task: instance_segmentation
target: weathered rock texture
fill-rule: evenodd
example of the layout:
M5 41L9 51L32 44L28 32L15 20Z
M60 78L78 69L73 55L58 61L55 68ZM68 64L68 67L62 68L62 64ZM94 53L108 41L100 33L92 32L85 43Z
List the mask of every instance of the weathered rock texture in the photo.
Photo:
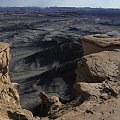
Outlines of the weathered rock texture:
M0 120L20 120L18 119L23 120L23 119L26 120L35 120L35 117L34 119L32 113L26 110L23 110L20 105L20 100L18 91L19 87L20 86L16 83L11 83L9 76L8 66L10 58L9 50L10 48L9 44L5 43L1 43L0 41Z
M103 35L94 35L86 36L82 37L85 56L79 61L76 71L76 82L74 85L74 87L76 91L76 95L79 96L79 102L77 106L74 105L74 108L70 111L58 119L58 120L62 119L69 120L74 120L72 119L79 120L119 120L120 116L119 114L120 110L120 59L120 38L115 38L117 37L111 38L110 36L102 34ZM92 44L92 48L91 50L91 46Z
M116 43L112 38L110 44L106 37L106 35L102 35L106 40L105 39L103 44L100 40L96 41L94 40L96 45L97 42L97 46L103 48L102 51L100 50L91 52L92 54L85 52L86 56L84 56L78 64L76 71L76 80L74 86L74 87L76 91L77 99L69 103L64 105L60 102L58 97L54 96L50 97L46 94L43 91L40 95L41 100L42 98L42 102L43 106L41 106L41 110L39 109L38 108L39 111L43 110L43 112L46 112L47 117L43 118L41 118L42 120L55 119L62 120L60 119L71 120L105 120L119 120L120 116L119 117L120 107L120 56L120 52L119 39L115 39ZM0 83L0 119L5 120L34 120L41 119L39 118L34 118L31 112L26 110L22 109L20 105L20 101L18 92L19 86L17 83L11 83L8 73L8 66L10 57L9 52L9 45L7 44L1 43L0 46L0 70L1 74ZM108 48L112 45L112 49L104 49L104 48ZM97 37L101 37L101 35L97 35Z
M85 96L84 93L88 93L89 95L93 95L97 97L106 98L104 99L110 98L108 94L108 92L110 92L110 89L114 92L109 95L114 94L114 96L119 94L119 88L117 87L112 87L119 84L120 76L120 38L118 37L112 37L105 34L96 34L94 35L90 35L82 37L83 45L83 47L85 55L82 59L78 64L76 71L76 83L74 86L78 93L79 94L83 94L81 95ZM108 89L104 94L100 91L106 91L103 89ZM106 86L110 86L108 87ZM109 87L111 88L109 89ZM99 53L96 53L97 52Z
M84 56L82 59L79 63L76 71L77 77L76 81L79 82L85 82L92 83L90 82L97 83L101 83L101 82L106 80L110 81L114 81L117 80L120 74L120 50L115 50L113 51L105 51L98 53L96 53Z
M40 92L39 96L41 100L41 105L40 114L42 114L42 116L47 116L52 114L57 111L62 107L62 103L60 102L59 97L55 96L53 96L49 97L46 93L42 91L43 92Z
M84 53L85 55L99 52L107 50L111 50L118 49L120 48L120 37L110 36L106 34L96 34L94 35L90 35L81 37L81 38L83 45Z
M119 120L120 118L119 114L120 112L120 99L112 98L106 101L101 104L92 103L87 101L88 102L85 102L81 105L75 108L61 117L60 117L57 119L55 120L62 120L60 119L65 120Z
M74 87L76 90L77 95L80 95L84 102L83 104L84 106L84 111L86 111L85 109L88 109L87 113L93 114L90 109L92 109L99 104L104 103L102 102L111 99L115 98L113 97L118 97L118 101L119 101L120 89L119 85L120 83L120 38L118 37L113 37L103 34L98 34L96 35L91 35L82 37L83 45L83 47L85 55L82 59L78 64L76 71L76 83L74 86ZM91 117L92 120L95 119L96 119L96 117ZM90 119L87 115L86 118L86 120L89 118ZM104 105L99 106L102 110L102 106ZM103 119L107 117L105 116L104 116ZM101 119L102 118L97 118L99 119ZM108 104L107 101L106 104ZM119 112L119 111L120 110L116 111ZM112 120L114 119L113 117Z

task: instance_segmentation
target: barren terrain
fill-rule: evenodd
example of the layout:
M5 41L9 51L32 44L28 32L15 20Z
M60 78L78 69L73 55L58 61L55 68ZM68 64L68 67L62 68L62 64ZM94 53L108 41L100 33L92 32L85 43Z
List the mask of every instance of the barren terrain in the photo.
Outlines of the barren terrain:
M39 8L35 7L31 8L19 8L15 7L13 8L0 8L0 41L10 43L11 47L10 75L12 81L20 84L20 94L22 107L30 110L34 112L35 108L36 110L40 104L40 100L38 96L39 92L42 90L48 93L49 96L55 95L61 98L62 101L66 103L74 99L75 93L73 86L76 78L75 71L78 62L83 55L83 51L80 36L85 35L99 33L107 33L105 34L120 36L120 9L103 9L81 8L59 8L55 7L49 8Z

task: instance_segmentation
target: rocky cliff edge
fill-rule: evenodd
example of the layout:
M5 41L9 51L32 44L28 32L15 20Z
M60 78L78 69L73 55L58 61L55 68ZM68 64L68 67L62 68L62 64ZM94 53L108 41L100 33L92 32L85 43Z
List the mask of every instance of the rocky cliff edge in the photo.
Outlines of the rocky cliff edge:
M20 104L20 100L18 91L19 89L19 85L16 83L11 83L9 75L8 65L9 65L10 56L9 52L10 48L10 45L9 44L0 42L0 120L37 120L37 119L39 120L39 118L34 118L31 112L21 108Z
M79 97L79 103L67 113L61 117L61 119L70 120L74 120L72 119L79 120L119 120L120 118L120 67L120 39L119 37L104 35L106 34L96 34L98 35L93 35L83 36L81 39L83 43L83 47L85 56L79 61L76 71L76 81L74 85L76 92L77 97ZM57 119L60 120L60 118Z

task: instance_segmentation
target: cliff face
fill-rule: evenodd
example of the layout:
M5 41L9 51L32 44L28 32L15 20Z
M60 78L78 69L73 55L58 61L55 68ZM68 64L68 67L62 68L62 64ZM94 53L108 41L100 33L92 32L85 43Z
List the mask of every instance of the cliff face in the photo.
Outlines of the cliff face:
M118 101L120 101L119 94L120 96L120 86L119 88L120 80L120 38L118 37L111 37L107 35L101 34L99 34L95 35L91 35L82 37L83 47L85 55L82 59L78 64L76 71L76 83L74 86L76 90L76 93L81 96L82 100L85 101L81 106L84 106L85 114L87 109L88 110L90 114L98 114L88 117L89 116L88 114L84 115L86 118L86 120L89 118L89 120L93 120L96 119L98 120L102 118L106 120L110 118L111 120L115 119L117 120L119 119L118 115L120 110ZM112 102L118 106L115 109L112 103L110 108L108 107L109 103L112 99L114 101ZM115 111L115 113L110 113L112 114L106 115L110 112L108 110ZM100 115L100 111L101 113L102 111L104 115ZM104 113L105 111L107 114Z
M79 120L119 120L120 116L119 114L120 110L120 86L119 88L120 82L120 38L118 37L111 37L107 35L103 34L96 35L91 35L82 37L83 47L85 56L79 61L76 71L76 80L74 86L74 87L76 91L77 98L79 95L79 101L77 107L76 107L67 114L66 114L60 118L66 118L64 119L74 120L72 119Z
M120 51L120 47L119 40L118 38L112 39L112 37L110 42L107 40L105 38L107 35L96 35L100 37L104 36L104 40L99 39L99 40L94 39L94 40L86 36L85 42L88 43L90 42L88 41L92 41L93 46L97 44L98 47L102 48L102 52L101 50L96 51L97 49L93 49L94 51L90 51L91 50L85 46L84 42L83 43L83 48L86 55L78 62L78 65L76 71L76 80L74 86L76 92L77 98L73 101L67 104L61 104L61 102L59 102L59 98L55 96L55 98L50 98L52 104L54 99L58 101L59 105L55 100L55 105L59 106L61 108L56 110L53 109L53 111L50 109L52 112L47 116L49 117L42 118L40 119L55 119L59 120L63 119L68 120L99 120L103 119L107 120L111 119L112 120L119 120L120 106ZM8 67L10 58L9 51L9 44L4 43L0 43L0 98L0 119L5 120L39 120L40 118L38 117L35 118L30 111L21 108L19 95L18 91L20 86L16 83L11 83L9 76L9 74ZM110 43L110 46L107 44ZM89 54L88 51L89 51L91 52ZM103 44L105 45L107 46L103 46ZM39 110L35 112L39 112ZM100 41L98 42L95 41Z
M114 93L114 95L118 95L119 93L119 88L116 87L116 89L112 86L114 86L118 85L120 78L120 38L118 37L113 36L109 36L105 34L95 34L97 35L92 35L84 36L81 38L83 43L83 47L85 55L82 59L83 60L79 61L76 71L76 81L75 88L79 90L76 91L83 92L81 91L86 92L90 95L92 90L97 91L98 91L98 95L94 92L92 94L96 94L96 98L97 97L102 95L101 91L103 91L103 90L106 85L109 86ZM109 89L108 91L104 93L107 94L106 96L108 95ZM89 48L88 45L85 44L89 44ZM92 46L92 50L91 48Z
M3 120L16 120L20 119L21 120L34 120L38 118L33 118L32 113L26 110L23 110L20 105L20 100L18 91L19 87L20 86L16 83L11 83L9 76L9 72L8 68L10 57L9 50L11 49L9 48L10 46L9 44L0 42L0 119Z

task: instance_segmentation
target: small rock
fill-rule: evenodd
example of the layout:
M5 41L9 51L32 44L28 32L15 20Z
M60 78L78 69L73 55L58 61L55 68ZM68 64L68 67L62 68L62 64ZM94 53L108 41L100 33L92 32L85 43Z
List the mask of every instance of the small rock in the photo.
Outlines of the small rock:
M110 99L110 97L107 93L103 93L100 97L102 99L106 100Z

